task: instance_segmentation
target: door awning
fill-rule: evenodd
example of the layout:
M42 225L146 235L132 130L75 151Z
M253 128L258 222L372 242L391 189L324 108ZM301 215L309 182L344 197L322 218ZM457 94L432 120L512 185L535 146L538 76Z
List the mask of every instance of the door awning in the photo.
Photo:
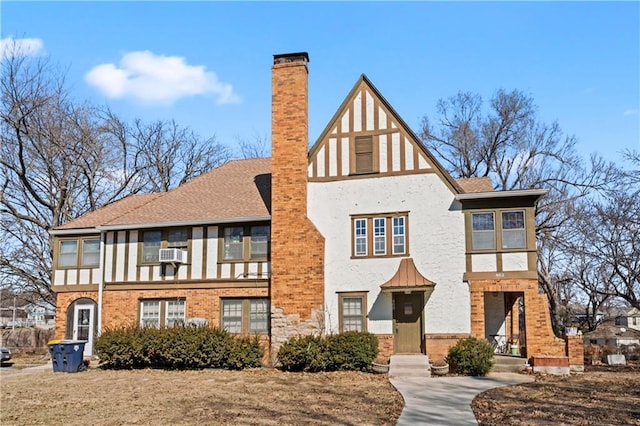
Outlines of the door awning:
M436 284L422 275L417 269L412 258L402 258L397 271L392 278L380 286L383 291L388 291L392 292L397 291L416 291L433 290Z

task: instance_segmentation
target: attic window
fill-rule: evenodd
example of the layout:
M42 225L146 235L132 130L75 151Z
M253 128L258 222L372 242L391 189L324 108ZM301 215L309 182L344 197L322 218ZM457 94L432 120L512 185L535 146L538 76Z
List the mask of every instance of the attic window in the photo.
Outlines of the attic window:
M367 136L363 137L355 137L355 173L358 174L370 173L374 172L373 165L373 141L371 136Z

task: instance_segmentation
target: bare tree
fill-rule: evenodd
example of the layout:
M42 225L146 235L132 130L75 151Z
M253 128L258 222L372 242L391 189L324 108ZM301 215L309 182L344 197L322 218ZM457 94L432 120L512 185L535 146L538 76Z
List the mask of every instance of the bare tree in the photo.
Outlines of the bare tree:
M139 120L135 120L129 132L131 138L140 151L140 155L145 166L143 174L146 185L146 189L152 192L163 192L178 186L201 174L227 162L231 157L229 149L222 145L217 143L214 137L204 140L187 127L180 127L175 121L158 121L146 124Z
M517 90L512 91L498 90L490 103L489 111L484 113L481 96L462 92L446 100L440 100L437 106L439 118L434 124L427 117L423 118L421 136L424 144L437 155L452 175L457 178L490 176L496 190L546 188L550 191L537 206L536 217L539 258L539 283L549 298L552 323L557 334L562 332L566 318L566 306L573 292L569 286L572 281L564 275L566 256L560 243L567 231L566 224L572 213L572 203L586 196L592 191L605 188L613 166L594 155L588 167L579 156L575 148L576 138L564 134L557 123L547 124L540 121L537 116L536 107L532 98Z
M242 138L237 135L236 139L240 152L242 158L246 159L253 158L260 158L269 157L271 153L271 145L268 136L261 136L256 133L249 138Z
M180 128L174 123L156 123L150 126L137 121L131 126L109 111L103 111L89 104L72 101L65 85L65 76L44 57L30 58L14 44L1 60L0 95L2 102L0 109L0 225L0 281L2 285L32 296L32 301L44 300L54 303L50 287L52 260L52 240L48 231L96 208L143 190L167 190L208 170L228 158L225 149L210 141L202 141L187 128Z

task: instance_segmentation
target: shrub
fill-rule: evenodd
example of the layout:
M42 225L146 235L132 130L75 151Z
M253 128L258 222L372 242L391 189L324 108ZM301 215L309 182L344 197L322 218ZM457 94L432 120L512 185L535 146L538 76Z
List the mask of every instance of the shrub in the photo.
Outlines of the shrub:
M150 328L126 327L106 331L96 340L95 349L103 368L122 369L144 368L187 369L217 368L238 369L259 366L264 351L257 337L235 337L222 329L205 327L178 326L170 328Z
M458 341L454 346L450 348L446 360L449 364L451 371L460 374L475 376L483 376L487 374L493 365L493 349L490 343L484 340L478 339L473 337L469 337Z
M329 350L331 354L332 370L352 370L367 371L371 368L371 364L378 355L378 340L376 336L369 333L355 332L351 331L329 336L328 341Z
M286 371L301 371L310 372L344 370L350 370L369 371L372 362L378 354L378 344L377 337L371 333L351 332L347 332L326 337L314 336L307 336L295 337L284 343L278 353L278 360L282 369Z

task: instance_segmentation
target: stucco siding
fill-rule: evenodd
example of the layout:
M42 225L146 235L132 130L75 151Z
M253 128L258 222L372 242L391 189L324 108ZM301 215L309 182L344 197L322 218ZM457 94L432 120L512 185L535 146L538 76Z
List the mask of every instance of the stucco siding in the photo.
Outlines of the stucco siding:
M470 307L469 289L462 279L465 267L464 252L464 220L460 205L455 201L452 193L435 173L327 182L313 182L309 184L308 200L308 215L325 238L325 295L327 332L338 332L338 292L357 291L367 292L368 314L368 330L373 333L386 334L392 333L391 295L381 293L380 286L394 275L400 263L400 257L351 259L352 235L351 215L399 212L408 212L408 250L418 270L425 276L436 283L436 288L426 305L425 318L426 333L468 333L470 329Z

